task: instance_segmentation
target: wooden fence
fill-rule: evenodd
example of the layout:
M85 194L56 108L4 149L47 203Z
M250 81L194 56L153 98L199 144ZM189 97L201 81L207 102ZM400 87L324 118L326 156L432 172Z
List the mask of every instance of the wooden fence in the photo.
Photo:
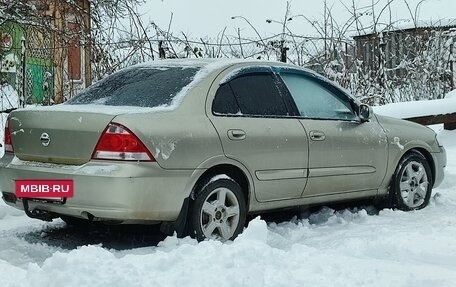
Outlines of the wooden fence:
M456 128L456 111L455 113L425 116L418 117L406 118L404 119L406 120L418 123L424 125L444 124L444 129L449 130L455 130Z

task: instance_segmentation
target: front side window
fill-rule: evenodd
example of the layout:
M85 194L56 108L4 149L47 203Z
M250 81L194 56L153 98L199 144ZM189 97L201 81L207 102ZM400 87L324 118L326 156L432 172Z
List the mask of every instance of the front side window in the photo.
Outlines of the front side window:
M226 113L233 113L239 106L240 113L236 113L246 116L275 117L286 116L288 113L285 103L276 84L276 80L272 74L273 73L255 73L242 75L233 79L227 83L223 84L219 89L214 100L213 109L216 105L219 106L221 102L226 102ZM215 114L223 109L219 109L217 110L213 110ZM227 98L225 99L220 99L221 95Z
M285 83L298 109L299 113L302 117L317 119L350 120L356 120L357 118L349 102L337 96L328 90L320 83L308 77L299 74L289 73L281 74L281 77Z

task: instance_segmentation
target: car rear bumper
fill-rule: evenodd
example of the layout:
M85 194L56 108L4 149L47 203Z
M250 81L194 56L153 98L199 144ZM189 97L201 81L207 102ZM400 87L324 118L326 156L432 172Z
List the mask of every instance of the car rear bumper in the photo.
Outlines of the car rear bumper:
M0 192L14 194L15 179L72 179L74 183L74 197L68 198L64 204L29 201L30 210L36 209L74 217L85 218L93 216L95 220L117 220L127 222L149 221L153 222L174 221L178 216L185 198L189 196L187 185L192 174L192 170L164 170L156 163L144 163L92 161L80 166L60 165L22 161L13 156L7 154L0 160ZM19 199L13 203L5 200L7 204L23 210L23 202Z
M440 147L440 152L436 153L431 153L434 158L435 167L435 171L434 188L439 186L442 182L444 178L444 169L447 163L446 151L445 151L444 147Z

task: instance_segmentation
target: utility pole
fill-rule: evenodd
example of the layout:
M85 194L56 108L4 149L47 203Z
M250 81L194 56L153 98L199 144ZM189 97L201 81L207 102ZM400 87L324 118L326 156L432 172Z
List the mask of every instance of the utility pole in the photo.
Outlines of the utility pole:
M451 74L450 75L450 82L451 90L453 90L455 89L454 80L454 58L453 51L454 47L454 43L451 43L450 48L450 62L449 62Z
M285 47L285 41L283 40L281 40L280 47L280 52L281 54L280 61L286 63L287 61L287 50L289 50L289 48L287 47Z

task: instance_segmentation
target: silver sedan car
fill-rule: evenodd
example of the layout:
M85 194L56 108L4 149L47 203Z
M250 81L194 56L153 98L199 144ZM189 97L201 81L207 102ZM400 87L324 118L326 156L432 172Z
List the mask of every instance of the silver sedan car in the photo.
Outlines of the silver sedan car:
M166 60L132 66L117 72L98 82L63 104L49 107L35 107L16 110L10 114L5 130L5 154L0 163L0 188L5 203L23 210L31 217L46 220L59 217L70 224L93 222L161 224L165 230L175 230L180 236L189 234L200 240L209 239L232 240L244 229L247 215L296 206L320 204L364 198L385 199L393 207L403 210L421 209L429 203L432 189L442 183L446 154L432 130L414 123L376 115L369 106L362 104L334 83L306 69L278 62L225 60ZM21 195L17 183L26 180L66 180L74 185L74 195L48 198Z

